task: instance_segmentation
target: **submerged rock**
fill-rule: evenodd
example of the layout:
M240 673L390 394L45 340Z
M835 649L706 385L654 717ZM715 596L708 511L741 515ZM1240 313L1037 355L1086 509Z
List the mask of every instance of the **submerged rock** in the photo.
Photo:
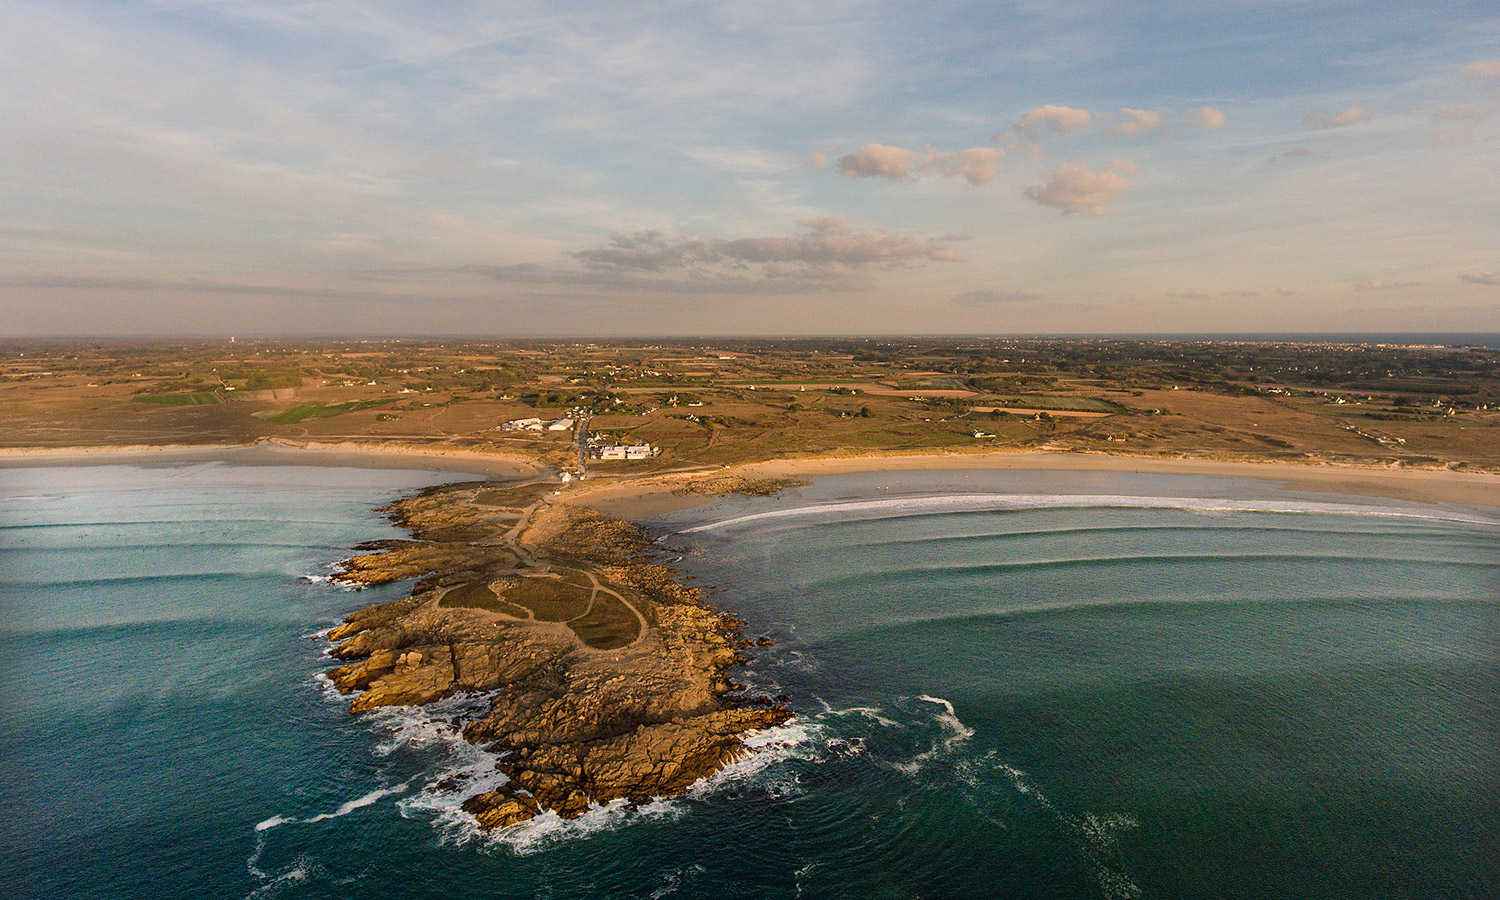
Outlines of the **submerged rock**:
M792 714L784 705L753 705L724 696L732 686L724 670L743 662L738 620L705 604L699 591L682 585L674 571L645 559L646 540L638 527L590 510L547 503L544 489L527 486L500 491L481 483L432 488L388 508L397 522L411 529L419 541L381 541L343 565L340 581L364 585L417 577L411 597L358 610L329 633L335 658L348 661L328 674L342 693L360 692L351 705L353 714L380 706L427 703L461 691L495 692L488 713L464 728L464 738L502 751L499 767L511 780L500 788L472 797L463 806L486 828L505 827L551 809L564 818L576 817L594 804L674 795L748 753L742 735L786 722Z

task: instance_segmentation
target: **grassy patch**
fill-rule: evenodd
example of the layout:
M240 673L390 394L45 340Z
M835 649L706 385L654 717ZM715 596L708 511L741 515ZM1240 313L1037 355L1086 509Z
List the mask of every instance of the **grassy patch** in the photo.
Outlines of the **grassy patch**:
M217 394L210 392L196 392L192 393L159 394L151 395L139 395L132 398L136 402L162 405L179 406L218 404L224 402Z
M897 384L898 389L903 391L938 390L963 390L967 389L966 385L955 378L928 378L924 379L898 379Z
M585 644L594 649L607 650L625 647L636 640L640 632L640 624L633 612L613 596L601 593L596 597L592 611L586 617L570 622L569 626Z
M530 610L536 619L541 621L562 622L577 618L585 613L593 587L579 573L573 573L564 578L534 577L522 577L511 580L502 588L506 599L515 604Z
M476 494L474 502L482 506L505 508L523 508L529 506L543 494L553 489L553 485L542 483L536 483L513 487L480 489Z
M527 611L503 600L486 584L473 583L448 591L439 601L438 606L453 608L473 608L507 615L521 619L527 618Z
M375 400L351 401L342 403L328 404L317 402L302 403L280 412L266 417L268 421L278 424L295 424L310 418L329 418L356 411L384 405L395 402L392 398Z
M1111 413L1119 413L1127 411L1125 407L1107 400L1091 398L1069 397L1046 395L1015 395L1008 396L981 397L974 401L975 405L1028 409Z

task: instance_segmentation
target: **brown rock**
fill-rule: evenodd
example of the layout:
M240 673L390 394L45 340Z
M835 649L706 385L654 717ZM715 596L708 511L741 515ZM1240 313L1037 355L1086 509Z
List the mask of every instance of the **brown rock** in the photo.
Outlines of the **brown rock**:
M370 585L410 577L420 579L411 597L358 610L328 636L339 642L333 655L348 662L328 673L340 691L363 691L350 706L353 713L381 706L427 703L460 690L494 691L489 712L463 729L465 738L507 750L499 766L511 780L505 787L470 798L464 805L485 828L508 826L550 808L566 818L581 815L590 805L624 798L635 803L680 792L746 753L743 734L785 722L792 714L782 706L759 708L728 700L726 669L743 662L738 619L704 605L700 591L682 585L674 571L639 558L647 547L639 528L593 511L537 503L519 514L477 501L484 486L459 485L425 491L391 506L392 517L414 529L423 541L386 541L344 564L345 579ZM647 628L626 647L598 651L583 643L566 623L510 617L472 607L438 605L444 587L548 574L554 570L590 575L646 622ZM531 585L563 584L565 578L531 579Z

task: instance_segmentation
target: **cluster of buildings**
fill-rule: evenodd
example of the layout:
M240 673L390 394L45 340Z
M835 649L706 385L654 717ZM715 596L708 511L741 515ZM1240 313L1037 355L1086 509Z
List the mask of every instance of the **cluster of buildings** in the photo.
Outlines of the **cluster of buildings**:
M567 431L573 427L574 419L566 417L553 420L546 420L536 417L513 420L496 426L494 430L513 431Z
M600 460L638 460L651 459L660 453L660 448L653 447L650 443L628 444L616 443L601 435L591 434L588 440L588 452L591 457Z
M571 430L576 420L582 418L586 411L581 408L576 407L567 411L566 417L554 419L545 419L538 417L523 418L509 421L496 426L493 430L510 431L547 431L558 432Z
M617 444L603 445L593 448L593 452L599 460L641 460L653 458L659 451L649 443L641 444Z

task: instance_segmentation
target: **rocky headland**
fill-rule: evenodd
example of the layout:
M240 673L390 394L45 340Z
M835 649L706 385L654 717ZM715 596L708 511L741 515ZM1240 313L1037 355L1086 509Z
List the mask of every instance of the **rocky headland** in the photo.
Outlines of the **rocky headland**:
M551 809L564 818L578 817L590 806L623 798L633 803L676 794L746 754L744 734L786 722L792 713L769 699L741 696L726 671L745 660L738 621L705 603L699 590L683 585L675 571L649 560L645 536L637 526L586 508L555 502L552 484L501 485L485 482L435 487L385 508L413 539L374 542L355 548L366 552L342 563L339 581L364 586L417 577L410 597L357 610L328 634L341 665L328 675L341 692L356 693L351 713L383 706L424 704L458 692L492 693L489 712L464 726L463 737L496 750L507 784L469 799L463 806L486 828L506 826Z

